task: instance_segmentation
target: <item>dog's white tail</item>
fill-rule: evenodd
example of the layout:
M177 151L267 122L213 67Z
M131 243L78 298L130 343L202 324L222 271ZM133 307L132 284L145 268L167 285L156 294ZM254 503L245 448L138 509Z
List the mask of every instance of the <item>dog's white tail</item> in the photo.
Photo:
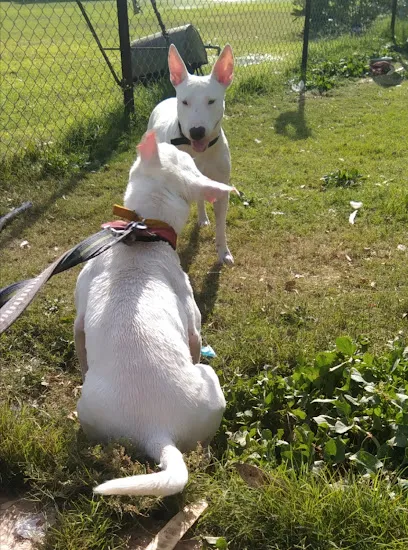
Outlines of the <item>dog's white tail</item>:
M95 493L107 495L119 494L126 495L136 495L167 496L181 492L184 488L188 480L188 471L181 452L176 448L174 444L166 444L161 447L160 453L160 465L163 471L156 473L114 479L98 486L94 490Z

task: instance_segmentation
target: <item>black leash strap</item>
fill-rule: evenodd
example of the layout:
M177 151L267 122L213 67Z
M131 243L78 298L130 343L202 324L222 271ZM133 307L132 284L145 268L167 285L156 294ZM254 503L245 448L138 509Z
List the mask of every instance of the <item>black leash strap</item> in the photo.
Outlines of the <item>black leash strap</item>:
M32 301L36 295L45 284L51 277L96 257L104 252L119 242L123 241L133 233L141 233L146 232L146 226L135 222L131 222L122 230L104 229L86 239L60 257L38 276L34 278L18 282L0 290L0 334L10 327L15 320L19 317Z

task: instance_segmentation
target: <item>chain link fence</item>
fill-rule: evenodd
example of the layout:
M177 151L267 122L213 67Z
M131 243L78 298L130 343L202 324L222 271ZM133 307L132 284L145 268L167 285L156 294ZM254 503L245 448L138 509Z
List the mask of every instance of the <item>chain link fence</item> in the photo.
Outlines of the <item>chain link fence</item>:
M310 10L310 38L323 42L339 35L361 35L378 16L391 13L392 6L407 6L407 0L158 0L95 0L91 1L67 0L52 2L34 0L0 1L1 34L0 39L0 160L31 146L44 146L58 142L70 129L91 119L101 119L122 107L124 94L127 107L132 110L133 85L146 85L166 73L168 44L175 42L191 70L208 73L220 49L227 43L231 43L235 55L238 78L266 69L282 75L288 66L301 67L303 40L307 3Z
M309 29L310 51L322 60L328 57L332 51L342 51L346 54L360 50L370 50L370 42L373 50L380 38L395 42L397 34L401 40L407 40L407 32L408 0L293 0L293 13L295 17L305 18L306 4L310 3L310 25Z
M20 0L12 2L0 1L1 39L0 75L1 79L0 104L0 158L10 152L17 152L29 143L46 144L57 142L69 128L92 117L100 117L122 105L122 91L112 74L122 81L120 42L118 27L117 1L113 0L42 2L35 0ZM274 71L277 63L300 57L303 22L291 16L292 4L289 0L268 1L176 0L160 0L156 5L148 0L128 0L129 35L131 44L133 79L142 83L158 76L166 66L166 49L168 40L176 42L191 62L191 67L207 71L216 57L217 49L205 49L202 45L223 46L229 41L234 49L238 70L252 71L264 63L271 63Z
M133 0L133 6L140 5L140 14L131 18L130 25L133 48L142 47L145 58L146 68L136 68L136 71L148 72L148 67L154 68L157 63L159 54L158 47L166 48L166 41L174 42L184 49L185 57L191 60L193 69L195 63L201 63L205 56L200 50L200 44L206 46L208 62L210 66L216 58L216 47L222 47L229 42L233 49L238 70L245 68L247 73L264 63L277 62L290 59L300 59L303 23L292 16L292 0L161 0L157 3L144 0L137 5L138 0ZM143 36L158 33L149 40L140 40ZM209 68L205 65L201 68L205 71ZM194 37L196 31L199 36Z
M23 0L15 2L0 2L1 39L0 44L0 76L1 80L0 103L0 158L7 153L13 153L32 143L36 145L54 143L72 126L92 116L99 116L101 112L112 110L121 99L121 92L108 70L91 33L75 1L47 2ZM116 47L118 40L116 5L113 1L105 2L86 2L86 9L106 46ZM116 51L111 51L112 64L120 71L120 59Z

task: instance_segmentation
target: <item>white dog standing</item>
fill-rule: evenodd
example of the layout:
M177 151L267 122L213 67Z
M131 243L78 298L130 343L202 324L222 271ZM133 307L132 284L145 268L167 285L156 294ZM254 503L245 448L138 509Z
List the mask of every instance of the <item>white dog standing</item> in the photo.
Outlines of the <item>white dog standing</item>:
M228 142L221 127L225 105L225 93L233 78L234 60L231 45L225 45L209 76L190 75L174 44L169 47L168 61L171 81L176 91L176 97L165 100L157 105L150 116L148 128L155 130L159 142L172 143L192 156L199 170L210 179L228 184L230 179L231 163ZM216 223L216 244L219 261L228 265L235 263L227 245L226 232L226 221L228 205L228 196L214 203ZM203 200L198 200L198 223L202 226L209 224Z
M131 245L118 244L87 264L79 275L76 292L75 344L85 380L77 409L80 423L88 436L99 441L127 437L143 452L161 464L162 472L111 480L97 487L94 491L104 494L152 495L164 496L182 491L189 477L181 452L196 448L198 442L208 443L218 429L225 407L225 401L217 376L212 368L199 362L201 343L200 330L201 316L194 299L188 276L182 270L177 253L167 242L136 242ZM200 173L190 156L168 144L157 144L155 132L148 132L138 147L139 156L131 169L124 201L126 207L144 218L153 218L169 224L179 234L188 219L190 202L199 200L218 201L227 199L232 188L222 183L211 181Z

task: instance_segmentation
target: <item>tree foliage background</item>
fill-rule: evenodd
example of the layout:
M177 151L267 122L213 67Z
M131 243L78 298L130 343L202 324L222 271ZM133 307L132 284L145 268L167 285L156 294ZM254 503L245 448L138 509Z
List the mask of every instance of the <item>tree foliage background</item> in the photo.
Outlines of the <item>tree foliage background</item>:
M334 36L342 34L346 32L354 33L358 33L364 30L381 15L391 15L392 0L312 0L311 6L310 35L317 37ZM296 17L301 17L305 15L306 0L293 0L294 8L292 14ZM398 9L406 9L408 5L408 0L398 0Z

